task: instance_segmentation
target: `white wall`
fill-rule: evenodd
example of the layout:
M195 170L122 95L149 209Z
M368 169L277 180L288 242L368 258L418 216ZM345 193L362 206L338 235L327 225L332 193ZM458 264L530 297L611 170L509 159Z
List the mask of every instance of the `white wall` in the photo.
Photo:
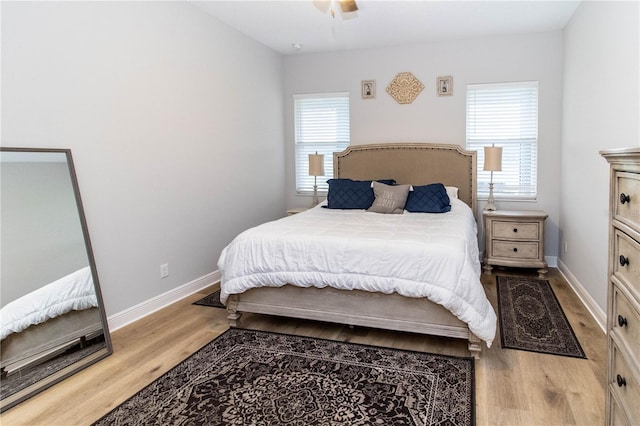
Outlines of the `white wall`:
M496 201L499 209L541 209L548 213L545 250L546 256L557 256L559 211L560 148L562 109L562 31L534 34L486 38L344 52L287 56L284 61L285 125L286 133L287 207L302 207L310 204L310 198L296 195L295 186L292 94L337 91L349 91L351 96L351 144L385 142L438 142L465 145L465 120L466 84L536 80L540 82L539 101L539 147L538 196L536 202L518 202ZM399 105L385 92L385 88L397 73L411 71L426 87L412 104ZM454 96L442 97L436 95L436 76L453 75ZM377 80L377 99L361 100L360 81L370 79ZM479 212L485 203L481 202Z
M560 251L560 265L572 279L585 289L601 311L595 313L603 316L606 309L608 234L609 165L599 154L599 150L640 146L640 101L639 34L640 10L638 2L582 2L564 31L564 48L565 52L562 154L561 159L561 198L560 223L562 231L561 245L567 244L567 252Z
M108 316L112 315L217 270L216 262L223 247L244 228L285 215L282 83L282 57L184 2L2 2L2 146L71 148L74 159ZM168 262L170 277L160 280L159 265Z

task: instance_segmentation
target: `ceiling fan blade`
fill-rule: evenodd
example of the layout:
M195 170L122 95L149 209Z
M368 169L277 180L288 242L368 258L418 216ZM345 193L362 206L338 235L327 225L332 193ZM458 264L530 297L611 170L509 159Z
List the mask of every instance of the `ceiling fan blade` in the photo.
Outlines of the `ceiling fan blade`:
M317 9L323 13L325 13L329 11L330 10L331 2L330 0L313 0L312 3L316 9Z
M342 12L353 12L358 10L358 7L355 0L340 0L340 5Z

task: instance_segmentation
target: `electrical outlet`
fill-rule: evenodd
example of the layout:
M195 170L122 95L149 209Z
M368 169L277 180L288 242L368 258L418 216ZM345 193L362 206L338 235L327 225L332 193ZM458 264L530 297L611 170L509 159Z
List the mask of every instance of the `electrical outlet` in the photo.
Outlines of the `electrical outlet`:
M160 278L164 278L168 277L169 273L169 268L168 264L164 264L160 265Z
M564 241L564 253L567 253L568 251L568 245L567 241Z

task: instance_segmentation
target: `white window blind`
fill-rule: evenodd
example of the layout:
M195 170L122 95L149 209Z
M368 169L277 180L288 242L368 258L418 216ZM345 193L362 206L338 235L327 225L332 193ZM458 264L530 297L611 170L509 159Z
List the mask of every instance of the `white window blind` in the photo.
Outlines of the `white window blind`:
M294 95L294 105L296 188L299 193L313 192L314 177L308 175L308 154L324 154L324 166L325 176L317 176L318 191L328 191L328 186L325 182L333 176L333 152L342 151L348 147L350 139L349 92Z
M477 151L478 169L478 196L488 196L491 171L483 171L484 157L484 146L503 146L502 163L502 171L493 173L494 195L501 198L535 199L537 191L537 153L538 131L538 82L519 82L515 83L483 84L467 84L466 125L466 149Z

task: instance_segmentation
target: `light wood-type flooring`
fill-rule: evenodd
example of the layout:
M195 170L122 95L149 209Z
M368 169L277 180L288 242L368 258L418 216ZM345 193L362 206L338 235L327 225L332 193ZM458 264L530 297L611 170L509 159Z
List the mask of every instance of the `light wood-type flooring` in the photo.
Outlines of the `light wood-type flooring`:
M476 425L600 425L604 423L606 344L605 335L558 272L551 268L549 280L589 360L586 360L500 348L499 335L490 349L483 348L482 359L476 362ZM111 356L0 415L1 425L89 425L217 336L228 328L224 310L191 304L214 289L206 289L112 333L114 352ZM457 340L383 331L256 315L244 315L242 327L406 349L467 356L466 343ZM482 281L489 297L497 312L495 274L482 274ZM493 269L495 273L508 275L507 270Z

